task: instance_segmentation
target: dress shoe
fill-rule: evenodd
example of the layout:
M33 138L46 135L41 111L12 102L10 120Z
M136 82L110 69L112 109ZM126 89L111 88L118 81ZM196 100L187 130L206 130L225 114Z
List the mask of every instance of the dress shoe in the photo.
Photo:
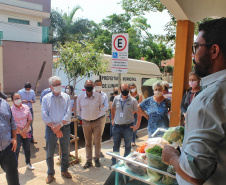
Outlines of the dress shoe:
M98 159L96 160L95 161L95 167L100 167L101 165L99 161L99 159Z
M48 175L46 181L47 184L49 184L55 180L53 179L55 179L53 175Z
M105 156L101 151L100 153L100 157L104 158Z
M86 164L82 167L85 169L89 168L89 167L93 166L92 163L93 162L86 162Z
M63 172L62 171L61 175L68 179L71 179L72 178L71 174L67 171Z

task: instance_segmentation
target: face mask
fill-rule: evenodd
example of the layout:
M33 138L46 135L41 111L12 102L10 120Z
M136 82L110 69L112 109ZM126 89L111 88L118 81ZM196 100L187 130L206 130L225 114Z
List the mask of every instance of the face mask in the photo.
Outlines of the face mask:
M16 99L18 100L14 100L14 104L16 105L20 105L22 101L21 99Z
M87 92L91 92L93 89L93 87L91 86L87 87L85 87L85 88Z
M95 86L95 90L97 91L101 91L102 90L102 86Z
M118 91L114 91L114 94L117 95L118 95Z
M69 94L70 93L70 89L66 89L66 93Z
M195 88L197 85L197 81L189 81L189 85L191 88Z
M57 86L56 88L55 86L53 91L56 93L60 93L61 91L61 86Z
M162 92L160 91L154 91L154 96L156 97L160 97L162 94Z
M136 92L136 88L129 90L133 93Z
M28 93L31 91L24 90Z
M121 91L121 92L123 96L127 96L129 93L129 91L127 90L123 90L125 91Z

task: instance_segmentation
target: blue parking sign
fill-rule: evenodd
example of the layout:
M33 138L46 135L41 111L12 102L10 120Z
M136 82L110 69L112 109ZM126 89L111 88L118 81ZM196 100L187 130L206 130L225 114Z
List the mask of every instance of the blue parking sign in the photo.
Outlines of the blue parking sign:
M113 52L112 58L118 58L118 52Z

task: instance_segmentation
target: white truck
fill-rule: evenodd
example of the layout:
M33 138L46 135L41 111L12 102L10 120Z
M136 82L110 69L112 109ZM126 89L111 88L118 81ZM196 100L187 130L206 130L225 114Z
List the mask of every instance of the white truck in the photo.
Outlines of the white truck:
M159 68L156 64L149 62L133 59L128 59L128 73L122 73L121 76L121 83L135 83L139 92L141 92L141 87L145 81L151 78L160 78L163 76L162 75ZM111 70L111 62L112 56L110 55L105 55L103 56L104 60L110 61L107 69L105 73L100 75L92 75L90 78L86 77L78 78L77 81L75 88L75 94L78 95L85 91L84 86L85 81L88 79L94 80L93 81L101 79L102 83L102 91L106 93L109 99L111 94L113 93L113 88L118 86L118 74L116 73L112 73ZM58 69L54 70L53 71L53 75L55 75L59 76L62 80L62 90L63 92L65 88L68 84L68 81L67 76L64 72ZM106 124L110 122L108 118L106 122ZM108 113L105 115L107 116L110 114Z

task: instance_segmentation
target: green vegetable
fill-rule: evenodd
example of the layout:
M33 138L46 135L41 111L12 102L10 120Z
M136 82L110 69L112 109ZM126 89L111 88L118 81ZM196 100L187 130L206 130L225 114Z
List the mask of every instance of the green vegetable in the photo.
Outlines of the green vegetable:
M178 127L173 127L169 128L169 130L164 133L163 138L164 139L168 141L168 142L172 144L172 143L177 142L181 142L181 143L183 142L184 134L184 127L180 126L176 126Z
M154 183L158 183L161 179L163 176L163 175L154 171L152 171L148 169L147 172L148 176L150 177L149 182Z
M155 146L146 150L147 162L148 165L155 168L166 171L168 166L167 164L166 166L166 164L162 162L162 150L163 150L160 146L156 145Z
M162 179L163 180L161 180L164 185L178 185L178 184L175 178L174 178L167 176L164 175Z
M174 165L169 165L167 169L167 173L168 172L174 175L176 174L175 170L173 166Z
M159 156L162 156L162 150L163 150L160 146L156 145L155 146L146 150L146 153L148 153Z

